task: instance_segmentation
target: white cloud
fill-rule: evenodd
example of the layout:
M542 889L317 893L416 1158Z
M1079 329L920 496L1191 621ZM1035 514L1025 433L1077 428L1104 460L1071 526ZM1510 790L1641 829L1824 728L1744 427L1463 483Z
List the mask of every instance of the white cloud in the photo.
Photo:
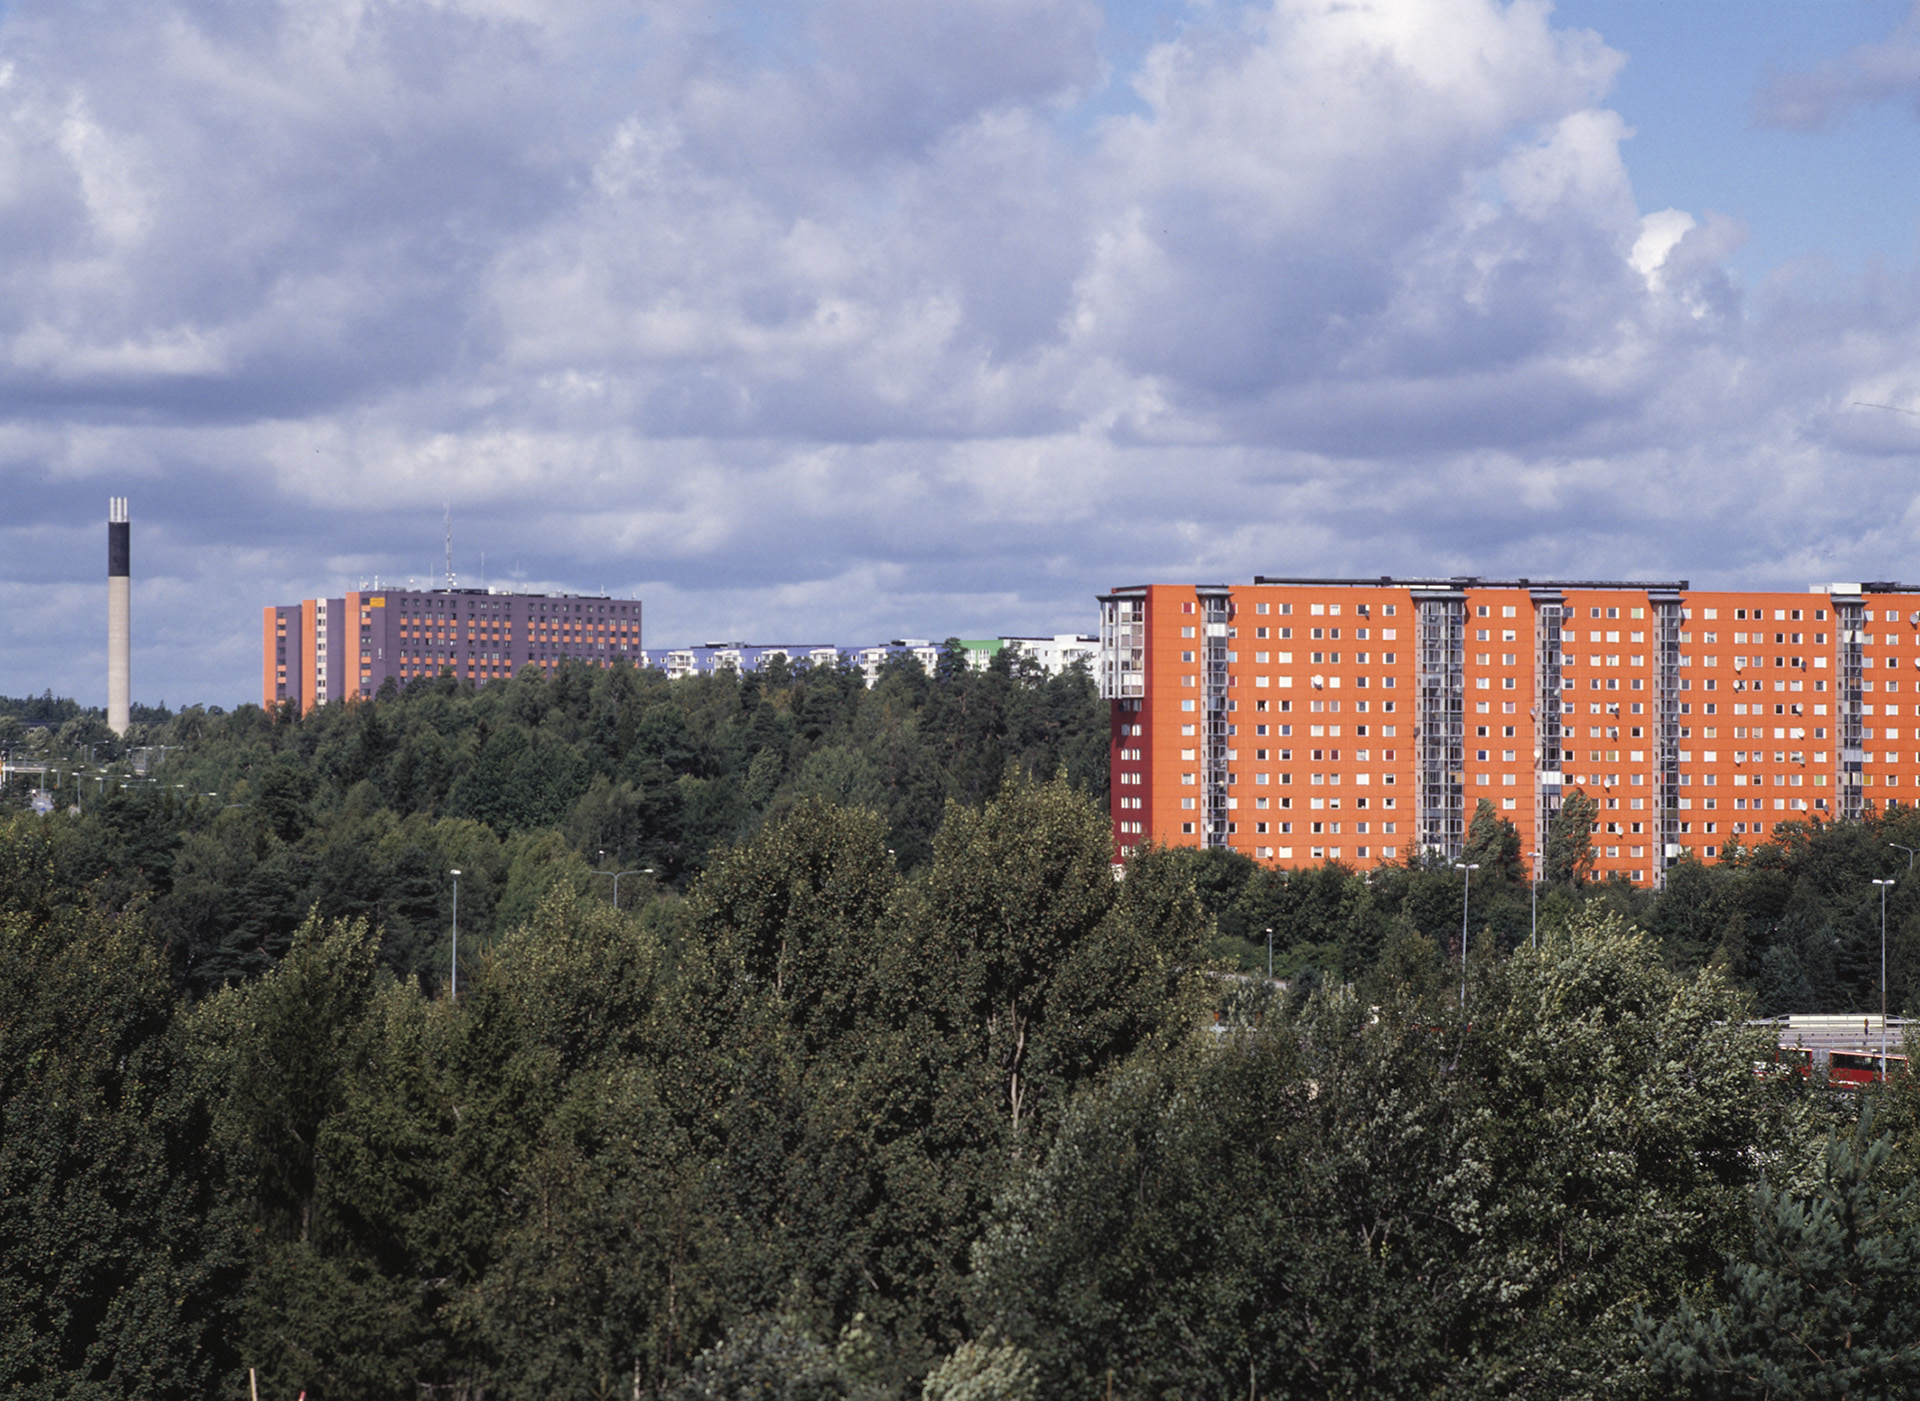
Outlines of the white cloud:
M1660 273L1669 256L1685 235L1698 225L1692 215L1684 211L1670 208L1643 216L1640 233L1627 260L1646 279L1650 290L1658 291L1662 284Z
M57 146L72 168L93 230L106 243L123 247L137 242L151 225L150 201L133 171L137 156L128 148L134 144L129 133L116 136L103 130L86 111L83 103L75 100L57 127Z
M398 0L158 1L79 7L29 0L0 24L0 486L0 588L89 588L98 496L134 495L138 568L153 599L224 599L172 620L196 639L153 663L169 697L244 698L259 604L438 566L442 502L454 499L461 574L509 578L642 591L653 642L792 631L832 639L1084 626L1097 588L1164 576L1441 570L1779 577L1846 551L1861 529L1840 502L1872 491L1912 431L1843 407L1853 397L1920 406L1920 300L1901 278L1834 288L1797 269L1745 290L1724 271L1742 226L1709 210L1640 210L1608 92L1621 58L1532 0L1305 0L1184 6L1134 70L1105 73L1099 9L1088 0L814 0L806 5ZM98 691L90 659L0 622L7 685ZM1905 501L1878 514L1876 541L1910 537Z

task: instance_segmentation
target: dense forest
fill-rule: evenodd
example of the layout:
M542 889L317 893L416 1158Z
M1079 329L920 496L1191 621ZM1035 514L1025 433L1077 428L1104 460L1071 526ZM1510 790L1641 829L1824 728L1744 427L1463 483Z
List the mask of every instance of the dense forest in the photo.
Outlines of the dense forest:
M124 746L70 701L0 702L0 743L61 798L46 815L10 789L0 832L0 1388L31 1397L283 1397L1054 1398L1900 1395L1920 1385L1920 1092L1909 1077L1855 1099L1776 1074L1755 1009L1877 1006L1880 877L1887 877L1897 1004L1913 1000L1920 915L1904 872L1920 823L1908 810L1792 833L1714 868L1682 867L1659 895L1587 880L1587 834L1562 823L1535 900L1512 827L1477 813L1463 985L1461 874L1443 865L1279 873L1218 852L1147 850L1116 879L1105 813L1105 716L1084 675L1048 678L1005 661L978 672L956 660L930 675L901 666L872 688L837 670L689 679L583 669L474 689L439 680L313 713L148 711ZM450 981L453 869L460 869L458 995Z
M59 828L55 883L122 909L138 902L182 989L195 996L270 967L308 914L369 920L388 970L437 983L449 970L454 868L461 870L461 925L475 945L526 919L556 883L611 898L617 872L623 909L686 893L711 857L809 796L879 813L897 864L909 875L926 865L948 800L977 808L1010 771L1066 780L1104 807L1108 757L1105 709L1084 672L1049 678L1013 654L975 671L955 647L931 677L912 661L894 662L871 690L851 667L667 680L659 671L579 668L476 688L445 678L386 689L372 704L325 706L310 714L135 707L135 726L122 744L97 712L49 695L0 701L0 750L51 769L0 792L0 811L22 808L42 782L79 818ZM1763 1013L1879 1010L1880 902L1874 878L1900 877L1886 902L1890 1010L1920 1009L1920 883L1904 879L1920 840L1920 811L1897 805L1856 824L1787 825L1760 847L1727 846L1718 865L1681 864L1658 893L1589 879L1591 848L1577 791L1550 837L1539 886L1532 885L1519 834L1486 803L1474 814L1463 859L1477 865L1465 912L1471 936L1508 951L1595 900L1649 933L1674 971L1714 966ZM1460 872L1413 856L1403 865L1362 873L1337 863L1289 873L1219 849L1187 857L1201 903L1217 924L1210 954L1251 973L1272 967L1282 978L1352 982L1398 937L1416 931L1457 955L1463 911Z
M893 664L870 690L851 666L667 680L658 670L568 668L549 681L535 671L478 690L447 678L384 690L371 704L323 706L304 718L245 705L226 715L189 708L115 739L98 712L65 714L53 700L0 703L0 750L53 762L63 810L78 798L79 820L61 829L57 881L69 890L92 889L115 908L139 901L183 988L195 995L263 970L284 951L307 913L365 919L380 932L380 959L394 974L447 975L454 869L460 869L461 927L476 943L527 919L555 883L610 896L613 883L588 871L620 872L623 907L684 890L711 855L809 796L878 811L902 868L924 866L948 799L978 807L1012 768L1068 781L1104 801L1107 755L1105 715L1083 671L1048 679L1029 660L1006 657L975 671L956 647L932 677L911 660ZM14 808L27 804L38 776L29 776L3 796ZM60 721L35 728L18 713L30 706Z

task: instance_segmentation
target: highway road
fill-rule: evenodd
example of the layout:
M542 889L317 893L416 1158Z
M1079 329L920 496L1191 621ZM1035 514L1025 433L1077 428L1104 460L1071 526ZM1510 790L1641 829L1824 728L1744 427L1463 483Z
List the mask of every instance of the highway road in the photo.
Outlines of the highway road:
M1784 1047L1799 1047L1814 1050L1860 1049L1878 1051L1881 1037L1881 1019L1878 1014L1868 1015L1799 1015L1774 1020L1771 1024L1778 1027L1779 1044ZM1891 1016L1887 1019L1886 1042L1889 1054L1900 1054L1909 1019Z

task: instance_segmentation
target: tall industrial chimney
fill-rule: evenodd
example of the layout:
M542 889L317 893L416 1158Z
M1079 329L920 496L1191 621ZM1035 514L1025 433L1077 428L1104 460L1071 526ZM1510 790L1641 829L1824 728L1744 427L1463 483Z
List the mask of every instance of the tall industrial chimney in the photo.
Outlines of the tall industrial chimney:
M116 735L124 736L130 725L130 529L127 497L110 498L108 535L108 724Z

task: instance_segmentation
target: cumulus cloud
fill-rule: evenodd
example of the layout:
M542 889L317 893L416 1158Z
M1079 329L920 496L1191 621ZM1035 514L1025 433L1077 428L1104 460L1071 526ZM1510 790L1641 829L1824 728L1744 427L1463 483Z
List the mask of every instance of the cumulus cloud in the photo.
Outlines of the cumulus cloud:
M21 614L36 599L70 613L95 578L100 498L134 496L140 693L231 701L250 695L259 605L437 569L443 504L452 501L463 581L639 593L653 642L783 634L823 640L1088 627L1094 591L1122 580L1331 570L1675 575L1777 583L1860 538L1844 501L1874 487L1907 427L1862 421L1853 399L1920 405L1919 304L1898 277L1838 288L1799 268L1745 290L1725 270L1743 227L1708 209L1642 210L1626 156L1631 133L1606 101L1622 57L1536 0L1171 0L1139 61L1114 66L1096 0L642 0L113 0L85 7L24 0L0 22L0 475L10 510L0 521L0 687L99 692L100 652ZM1888 540L1905 531L1905 509L1879 513Z

